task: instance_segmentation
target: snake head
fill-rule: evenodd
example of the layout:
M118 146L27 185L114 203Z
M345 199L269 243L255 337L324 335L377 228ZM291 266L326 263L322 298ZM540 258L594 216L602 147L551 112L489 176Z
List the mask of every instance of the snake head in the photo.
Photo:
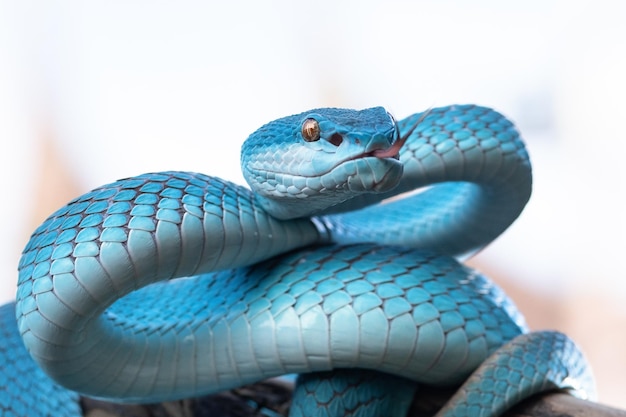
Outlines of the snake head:
M257 196L261 205L273 216L282 219L308 216L322 213L334 206L364 193L373 193L389 191L397 185L402 175L403 168L398 159L399 148L398 144L399 136L395 121L383 107L377 107L358 111L332 108L317 109L273 121L260 128L247 139L242 147L241 162L244 177Z

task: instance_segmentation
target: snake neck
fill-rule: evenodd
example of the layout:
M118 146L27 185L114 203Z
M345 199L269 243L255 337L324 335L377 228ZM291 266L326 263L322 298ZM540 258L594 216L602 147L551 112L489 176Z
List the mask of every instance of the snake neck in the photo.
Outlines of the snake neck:
M457 257L465 257L479 250L498 236L518 217L530 197L532 186L531 166L528 155L518 132L510 121L500 114L488 108L470 105L434 108L410 136L400 156L404 169L404 174L397 188L392 191L378 195L362 195L332 208L337 213L319 217L317 223L323 224L327 235L335 242L342 244L362 242L373 242L431 249ZM406 129L423 115L416 114L399 122L400 129ZM388 200L383 204L375 204L381 200ZM401 193L409 193L403 199Z

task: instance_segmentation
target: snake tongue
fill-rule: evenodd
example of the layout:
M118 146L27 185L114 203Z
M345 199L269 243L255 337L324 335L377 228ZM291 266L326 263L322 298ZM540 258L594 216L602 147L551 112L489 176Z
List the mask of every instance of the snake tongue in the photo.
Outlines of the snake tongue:
M378 158L392 158L399 159L399 154L400 150L408 138L409 135L405 135L405 136L397 139L392 145L385 149L378 149L371 152L371 155Z
M394 158L399 159L399 154L400 150L417 127L426 117L430 113L430 109L425 111L403 136L399 137L392 145L385 149L378 149L371 152L372 156L380 158ZM399 129L397 125L396 123L396 129Z

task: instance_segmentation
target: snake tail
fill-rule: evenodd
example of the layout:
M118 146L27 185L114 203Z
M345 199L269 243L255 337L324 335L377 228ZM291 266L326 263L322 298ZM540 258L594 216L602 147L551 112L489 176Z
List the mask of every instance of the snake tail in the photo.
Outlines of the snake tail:
M551 331L540 331L520 335L501 347L476 370L438 413L436 417L462 417L466 416L487 417L498 416L519 402L535 394L550 391L563 390L579 397L592 400L596 398L594 378L585 358L578 346L567 336L559 332Z

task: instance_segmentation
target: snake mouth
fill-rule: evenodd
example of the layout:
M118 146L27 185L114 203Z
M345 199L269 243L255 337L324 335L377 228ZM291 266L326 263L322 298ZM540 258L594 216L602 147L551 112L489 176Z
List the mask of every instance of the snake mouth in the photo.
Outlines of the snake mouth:
M382 149L377 149L370 152L364 156L373 156L379 158L394 158L399 160L400 151L411 135L417 127L430 113L430 109L425 111L403 136L399 136L388 148ZM396 131L399 135L400 130L398 125L396 121L394 120Z
M364 155L365 156L372 156L380 159L391 158L399 160L400 151L406 142L412 131L402 137L400 137L391 145L387 148L374 150Z

